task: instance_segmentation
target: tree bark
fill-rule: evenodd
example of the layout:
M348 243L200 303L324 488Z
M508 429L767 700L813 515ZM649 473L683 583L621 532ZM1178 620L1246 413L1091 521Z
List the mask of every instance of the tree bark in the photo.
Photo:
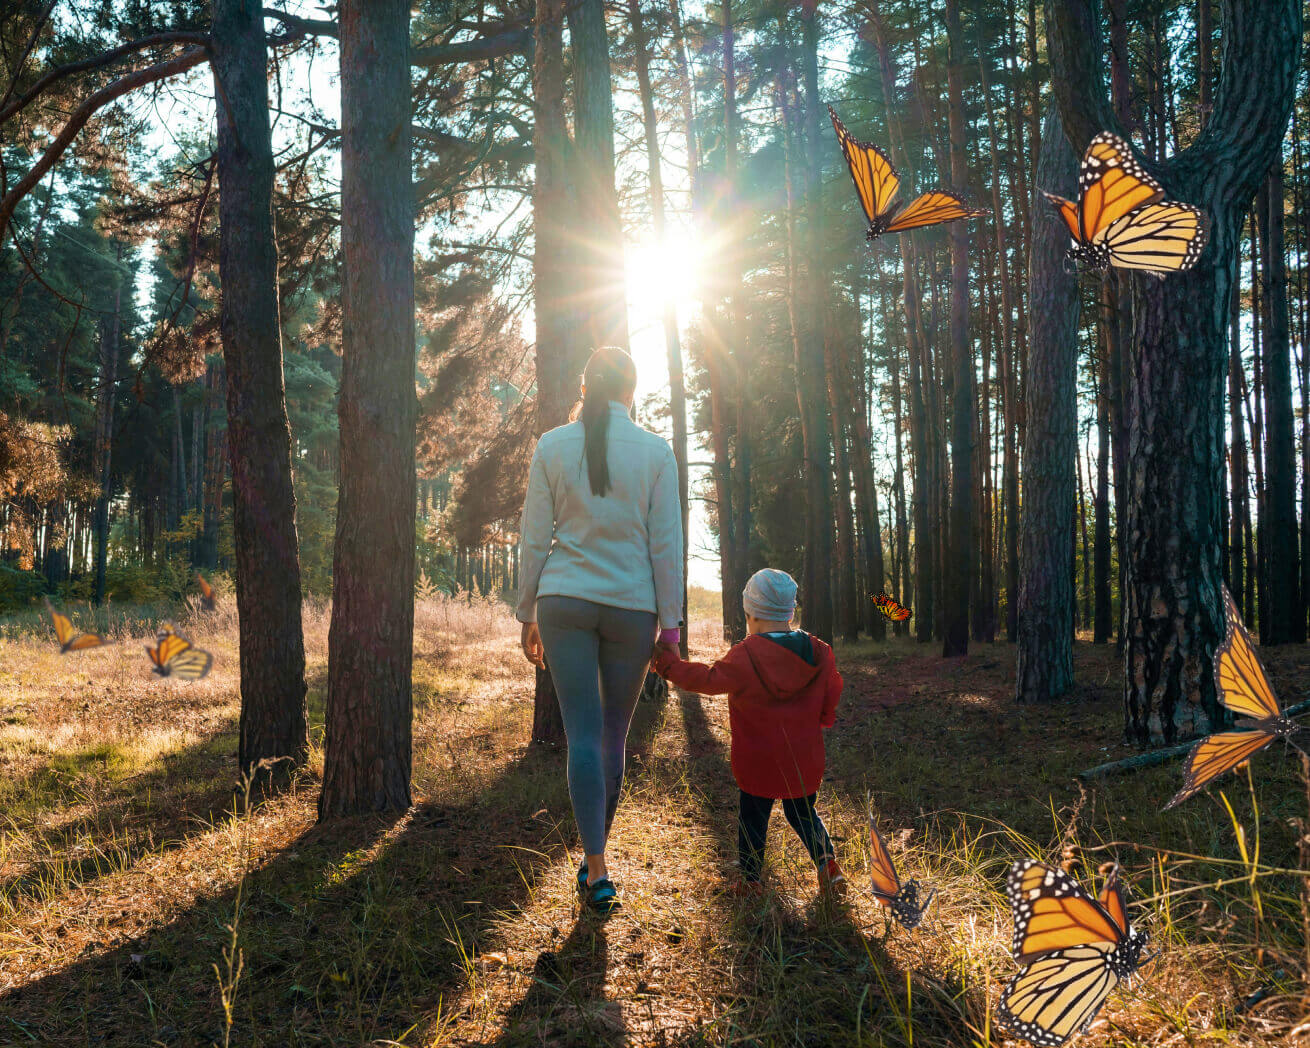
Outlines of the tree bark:
M340 488L333 568L333 609L330 629L324 781L319 806L320 818L377 811L404 811L410 804L416 491L415 426L416 419L413 250L415 207L412 183L408 0L344 0L341 9L342 165L342 267L343 357L339 400Z
M304 646L301 619L301 586L291 466L291 436L286 408L278 295L277 250L272 210L274 167L268 114L266 52L261 9L257 0L215 0L211 57L218 100L218 174L220 186L220 328L225 360L229 449L233 484L236 600L240 630L241 711L238 762L242 775L252 775L264 760L302 765L308 751Z
M1178 736L1205 733L1226 722L1213 680L1212 657L1225 631L1221 597L1219 488L1223 478L1222 394L1227 351L1226 325L1242 216L1276 156L1292 106L1301 37L1301 5L1294 0L1223 0L1224 74L1216 91L1212 117L1194 143L1164 164L1146 163L1171 197L1200 206L1211 218L1210 242L1193 270L1161 280L1133 279L1135 367L1130 399L1128 502L1125 513L1127 574L1125 723L1127 737L1138 742L1173 742ZM1072 141L1081 148L1097 131L1120 127L1103 87L1100 6L1095 0L1047 1L1047 22L1054 93Z
M1050 702L1067 692L1073 683L1073 536L1077 336L1079 304L1076 278L1064 267L1069 232L1053 209L1034 203L1028 285L1031 322L1029 345L1027 402L1028 424L1024 502L1021 530L1016 701L1023 703ZM1035 183L1043 189L1072 197L1077 162L1054 109L1046 115Z

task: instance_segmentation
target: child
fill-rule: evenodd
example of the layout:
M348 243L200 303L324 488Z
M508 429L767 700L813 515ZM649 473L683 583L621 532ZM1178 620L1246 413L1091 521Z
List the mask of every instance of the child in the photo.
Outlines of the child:
M831 647L803 631L791 629L797 590L796 582L784 571L765 569L753 574L742 594L749 636L712 665L682 661L675 647L658 645L653 668L671 683L698 694L729 694L732 770L740 790L739 833L740 894L758 894L769 819L775 798L782 800L785 817L805 845L817 867L820 891L839 897L845 893L845 878L834 856L831 840L813 805L826 763L822 730L832 726L843 685Z

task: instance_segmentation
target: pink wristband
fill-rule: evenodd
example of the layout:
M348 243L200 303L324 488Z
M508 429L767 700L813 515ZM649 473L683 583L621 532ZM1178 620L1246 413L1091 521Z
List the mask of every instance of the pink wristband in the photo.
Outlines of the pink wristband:
M681 629L677 627L662 629L657 640L661 645L676 646L680 643L681 637Z

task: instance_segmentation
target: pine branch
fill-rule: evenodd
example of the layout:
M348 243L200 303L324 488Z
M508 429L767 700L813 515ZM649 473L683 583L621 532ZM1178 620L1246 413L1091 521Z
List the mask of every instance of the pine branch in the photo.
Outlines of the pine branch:
M0 109L0 124L4 123L33 102L53 84L71 75L110 65L122 58L148 48L175 43L184 43L207 47L209 42L209 34L192 31L170 31L141 38L95 56L59 67L46 73L26 92L19 98Z
M0 247L6 239L12 217L20 201L58 161L67 150L80 130L99 109L135 89L186 71L207 60L210 55L205 48L195 48L166 61L136 71L114 81L92 95L75 109L59 134L28 173L0 198Z

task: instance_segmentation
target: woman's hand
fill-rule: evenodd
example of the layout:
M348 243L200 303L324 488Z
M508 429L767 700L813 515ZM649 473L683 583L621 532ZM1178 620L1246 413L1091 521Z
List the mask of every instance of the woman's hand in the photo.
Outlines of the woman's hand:
M533 665L539 668L545 668L544 657L544 647L541 640L537 624L533 623L523 623L521 631L521 646L527 660Z

